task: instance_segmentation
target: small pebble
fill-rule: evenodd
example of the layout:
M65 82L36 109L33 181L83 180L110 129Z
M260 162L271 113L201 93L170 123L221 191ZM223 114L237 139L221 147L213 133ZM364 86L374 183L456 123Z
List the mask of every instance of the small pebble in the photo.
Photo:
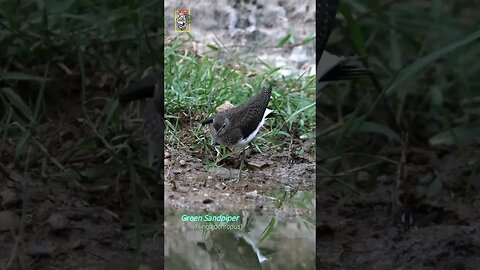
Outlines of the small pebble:
M171 165L171 160L169 159L164 159L164 166L167 166Z
M50 215L50 216L47 220L47 222L51 227L53 231L57 231L65 229L68 223L69 219L62 214L58 213L54 213Z
M15 192L11 189L4 189L0 194L1 200L1 204L4 209L7 209L12 207L13 206L14 206L20 202L20 200L16 192Z
M246 193L245 198L250 199L255 199L257 196L258 198L258 194L257 190L254 190L254 191Z

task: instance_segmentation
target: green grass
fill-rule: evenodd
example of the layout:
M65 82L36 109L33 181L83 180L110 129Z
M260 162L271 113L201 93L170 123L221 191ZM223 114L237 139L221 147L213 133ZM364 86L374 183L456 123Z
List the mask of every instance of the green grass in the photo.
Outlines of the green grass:
M0 61L1 66L0 77L5 86L0 92L0 117L2 121L2 136L14 139L17 143L15 155L22 158L27 146L32 144L41 149L60 170L64 170L70 159L80 152L89 150L93 153L97 153L97 162L103 158L120 163L125 162L116 154L126 148L125 140L130 134L122 134L123 119L119 117L119 107L115 100L116 93L126 85L139 77L146 68L160 62L163 54L160 46L162 37L156 31L162 32L163 18L158 1L136 1L126 5L112 1L95 2L90 1L23 1L17 4L8 1L1 3L1 23L0 46L4 52ZM75 126L88 131L77 138L69 151L60 153L45 142L48 136L71 132L78 133ZM52 134L37 129L48 120L60 122L58 126L53 125L49 131L56 129ZM77 115L77 119L81 119L80 124L73 122L68 118L72 113ZM67 117L58 119L50 117L59 112Z
M326 117L319 121L327 124L320 125L317 147L319 165L317 169L320 176L348 173L338 178L349 185L354 184L358 171L354 169L371 163L369 170L375 176L386 166L395 165L398 159L377 165L373 163L390 158L379 153L386 146L400 146L401 135L408 133L409 145L426 149L437 149L441 147L448 147L459 154L471 173L463 178L467 190L472 190L473 179L478 178L479 164L474 162L474 148L467 147L480 135L478 102L480 95L480 64L477 59L480 54L478 43L480 34L478 17L469 15L472 10L480 11L480 6L473 1L431 1L423 3L412 1L368 1L364 3L348 0L341 2L339 27L333 32L328 49L344 55L359 55L363 57L365 65L373 70L379 83L376 88L371 79L360 79L353 82L343 82L324 89L318 98L319 110Z
M255 67L239 64L240 68L235 68L221 63L221 59L205 55L199 56L190 49L183 50L191 47L192 37L185 40L177 37L166 41L165 54L165 77L166 131L167 147L174 147L199 153L215 153L206 127L202 127L199 122L216 112L216 108L227 101L235 105L241 104L259 92L261 88L273 84L274 86L271 101L269 107L278 113L278 117L267 121L268 132L261 132L257 138L253 141L253 145L259 149L288 150L289 144L300 139L309 139L313 142L315 134L315 81L313 76L307 76L286 78L279 76L276 68L270 68L266 71L258 71ZM225 151L221 156L225 158Z

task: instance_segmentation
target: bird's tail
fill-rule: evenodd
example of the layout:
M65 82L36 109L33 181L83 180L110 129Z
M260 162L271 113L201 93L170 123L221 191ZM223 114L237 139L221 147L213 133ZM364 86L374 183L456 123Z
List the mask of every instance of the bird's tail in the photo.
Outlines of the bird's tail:
M357 77L364 76L370 74L371 71L367 69L360 67L352 65L346 64L342 65L339 65L335 67L330 70L319 79L320 82L336 81L341 80L349 80Z
M155 86L158 82L163 84L163 71L159 70L143 78L122 91L119 95L119 99L120 103L124 104L133 101L141 99L149 98L154 96Z

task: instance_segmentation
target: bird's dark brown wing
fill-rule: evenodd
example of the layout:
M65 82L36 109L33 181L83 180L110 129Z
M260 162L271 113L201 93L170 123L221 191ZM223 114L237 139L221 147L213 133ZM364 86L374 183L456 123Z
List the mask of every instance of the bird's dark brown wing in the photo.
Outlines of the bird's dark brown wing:
M338 0L318 0L316 8L317 35L316 48L317 78L318 82L323 82L341 80L347 80L352 78L369 74L369 70L349 64L348 63L348 59L342 58L332 55L327 55L324 53L327 42L331 32L334 26L337 9L339 2ZM323 74L318 74L318 70L324 70ZM325 70L325 66L328 66L327 70Z
M159 158L159 167L157 171L159 176L163 175L163 162L164 132L164 124L163 120L164 110L164 98L163 71L161 70L156 70L151 74L141 79L124 90L119 95L119 101L122 103L127 103L136 100L150 98L146 104L144 112L144 129L151 139L152 145L154 148L154 152Z
M316 36L317 36L316 43L316 63L319 63L320 59L325 48L330 34L333 28L338 4L339 0L316 0Z
M225 141L227 146L231 146L239 142L244 137L241 129L237 127L232 127L228 132L228 136L227 136L223 138Z
M145 126L147 131L153 139L163 137L163 120L162 118L164 114L164 98L163 71L161 70L154 70L154 72L141 79L124 90L119 95L119 100L122 104L141 99L152 98L147 104L144 112Z
M255 130L262 119L265 111L269 103L272 91L271 85L270 87L263 89L254 97L244 104L226 111L224 112L232 122L233 124L231 128L237 128L241 130L243 138L247 137Z

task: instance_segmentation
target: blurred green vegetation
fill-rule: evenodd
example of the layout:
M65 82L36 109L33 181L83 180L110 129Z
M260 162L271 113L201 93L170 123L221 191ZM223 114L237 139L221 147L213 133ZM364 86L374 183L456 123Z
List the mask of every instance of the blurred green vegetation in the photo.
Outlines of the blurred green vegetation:
M148 191L145 185L157 183L141 180L140 175L152 175L151 166L137 149L147 144L143 136L135 136L141 132L139 105L135 104L128 107L123 115L116 99L118 91L138 79L146 69L163 62L163 3L159 1L97 1L85 0L47 1L28 0L24 1L0 1L0 106L0 141L1 147L0 174L4 174L4 184L11 179L22 188L22 218L28 215L32 216L29 194L35 194L34 200L38 200L44 190L49 190L48 184L42 187L40 179L56 180L65 183L65 190L75 187L81 197L94 191L108 192L110 201L103 201L99 195L91 201L93 207L97 202L103 206L120 200L116 210L131 210L132 245L139 250L145 231L143 223L160 218L157 210L156 216L141 210L139 201L145 197L156 199L164 195ZM127 170L130 184L120 185L120 180ZM64 202L54 200L52 208ZM35 192L28 190L32 186L36 188ZM35 181L35 185L29 185L29 181Z
M461 158L470 171L462 181L470 191L479 173L480 165L475 158L475 148L469 148L480 136L480 80L478 76L480 72L480 18L476 15L480 9L478 1L385 1L375 0L363 1L343 0L340 5L336 28L333 32L327 49L341 55L357 55L376 74L377 84L369 78L358 79L352 82L341 82L324 88L318 97L317 170L320 181L328 176L332 176L350 186L354 184L359 172L367 169L373 182L379 174L389 172L393 177L400 157L386 154L387 150L401 147L402 134L408 141L408 146L428 150L450 149L454 152L459 151ZM480 189L480 183L475 184Z
M21 155L29 144L42 148L47 152L55 150L44 141L51 135L57 136L71 131L76 133L75 145L65 153L50 153L58 160L57 167L63 168L77 151L85 151L88 147L94 152L106 151L96 147L100 144L105 146L114 135L111 131L119 131L121 121L115 112L119 106L115 100L116 92L134 80L138 79L145 69L161 62L163 55L161 44L163 37L163 13L160 1L70 1L1 1L0 6L0 48L3 52L0 61L0 113L2 136L8 136L17 142L16 155ZM38 130L39 124L55 120L59 125L49 130ZM81 135L74 125L88 125L91 131ZM72 117L84 119L79 123L72 123Z

